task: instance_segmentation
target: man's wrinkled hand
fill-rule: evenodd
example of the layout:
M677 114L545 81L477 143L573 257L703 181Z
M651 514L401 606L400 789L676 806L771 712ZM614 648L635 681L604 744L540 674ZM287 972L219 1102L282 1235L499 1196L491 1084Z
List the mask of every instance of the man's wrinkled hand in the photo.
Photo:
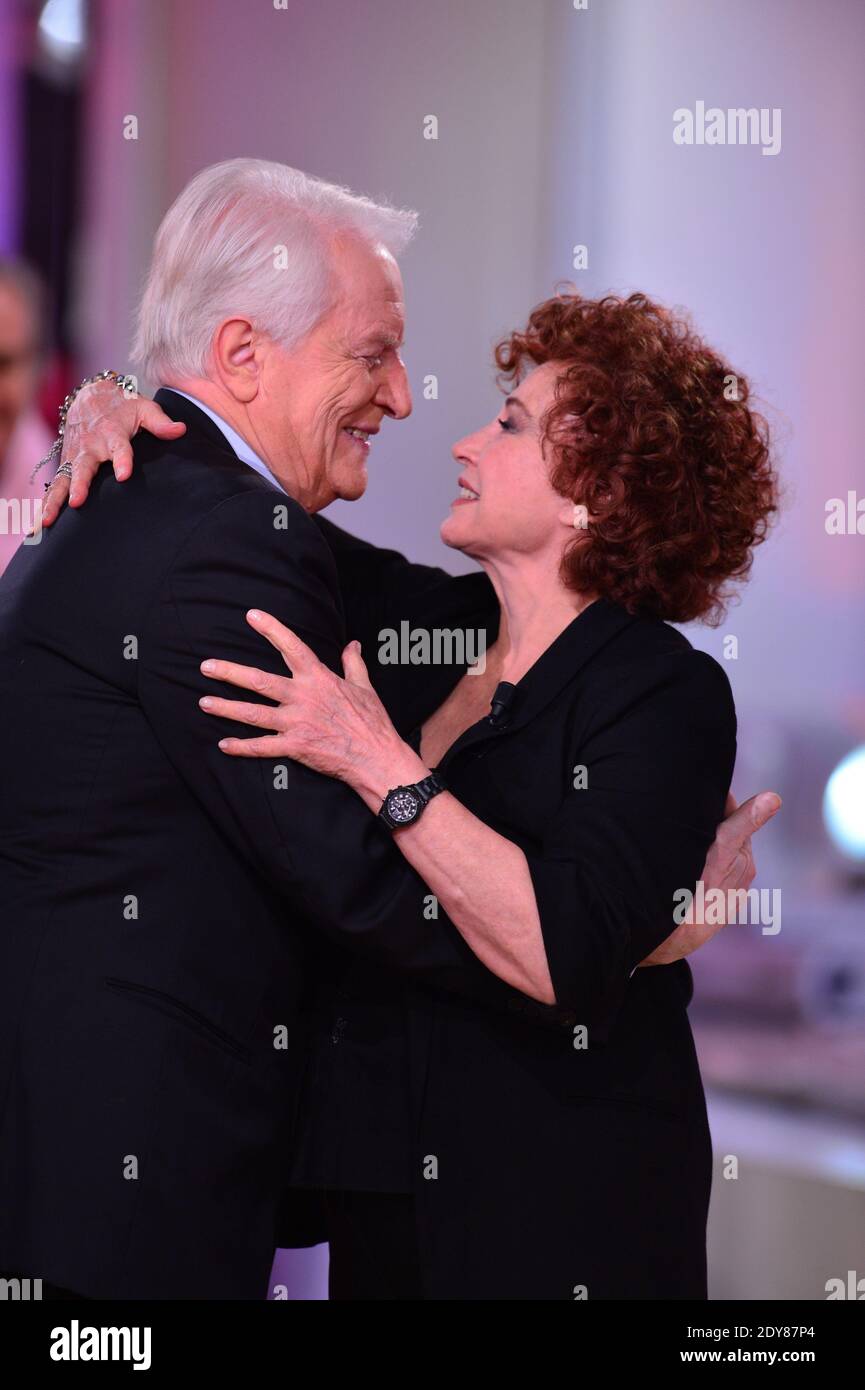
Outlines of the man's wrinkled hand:
M739 806L731 793L727 798L726 817L718 827L715 839L709 849L701 877L707 893L711 889L720 889L726 894L729 890L748 889L756 874L750 837L780 810L781 798L774 792L761 792ZM707 925L698 919L678 926L665 941L641 962L641 966L670 964L697 950L722 929L724 923Z

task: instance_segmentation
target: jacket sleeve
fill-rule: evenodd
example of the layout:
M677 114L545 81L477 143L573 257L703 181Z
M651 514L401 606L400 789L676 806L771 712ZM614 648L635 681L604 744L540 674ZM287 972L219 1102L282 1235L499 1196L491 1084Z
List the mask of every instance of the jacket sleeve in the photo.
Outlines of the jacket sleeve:
M401 856L387 830L348 787L292 761L240 760L221 753L216 740L230 733L249 738L249 727L203 714L197 701L204 692L243 698L236 688L206 680L198 666L209 655L286 674L281 657L244 620L250 606L268 611L296 632L332 670L341 670L340 657L346 640L333 559L319 533L296 502L288 505L288 523L275 528L273 493L255 490L224 500L200 521L174 561L149 612L139 646L138 679L142 709L176 771L232 846L297 910L344 945L353 946L383 964L410 973L424 982L482 998L489 989L508 989L480 964L449 921L426 920L423 901L429 890Z
M419 597L448 589L454 582L454 577L441 568L412 562L398 551L378 546L353 535L321 515L315 515L314 524L326 541L334 560L338 582L343 596L348 634L362 639L392 622L397 611Z
M313 520L333 556L344 607L347 637L360 640L372 683L398 728L408 731L415 720L425 718L448 695L466 668L465 654L474 657L495 639L498 627L498 606L492 586L483 571L454 576L437 567L414 563L399 552L375 545L352 535L320 515ZM471 637L455 643L445 666L430 666L404 660L393 666L393 643L404 627L407 632L445 630L452 634L471 631Z
M688 648L642 664L636 685L630 669L599 686L595 701L599 714L569 765L584 768L553 813L537 850L527 854L557 1004L605 1037L621 1008L630 974L674 929L675 890L694 888L723 811L735 759L736 718L730 687L724 670L705 653Z

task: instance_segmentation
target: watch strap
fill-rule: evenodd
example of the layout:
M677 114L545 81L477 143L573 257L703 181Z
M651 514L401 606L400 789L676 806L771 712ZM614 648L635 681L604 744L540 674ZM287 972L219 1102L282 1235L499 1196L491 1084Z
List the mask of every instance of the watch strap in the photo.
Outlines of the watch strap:
M440 774L435 769L429 776L414 785L414 789L418 794L424 805L434 796L440 792L446 790L446 786Z

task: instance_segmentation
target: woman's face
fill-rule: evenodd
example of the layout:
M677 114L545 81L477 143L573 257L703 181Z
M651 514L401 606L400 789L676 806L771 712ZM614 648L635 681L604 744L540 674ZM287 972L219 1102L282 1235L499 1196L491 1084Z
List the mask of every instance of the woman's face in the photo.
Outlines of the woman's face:
M497 416L475 433L455 443L452 452L460 466L460 494L454 501L439 533L444 543L479 559L548 558L557 568L566 539L573 537L573 503L554 490L549 479L551 459L541 451L541 419L554 400L554 388L562 364L548 363L534 369L504 402Z

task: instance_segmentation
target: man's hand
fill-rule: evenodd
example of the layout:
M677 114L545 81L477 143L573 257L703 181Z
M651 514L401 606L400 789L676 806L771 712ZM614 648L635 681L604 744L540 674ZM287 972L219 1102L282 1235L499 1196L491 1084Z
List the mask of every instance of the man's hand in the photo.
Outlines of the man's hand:
M86 385L74 399L67 416L61 462L72 465L72 478L57 476L45 494L41 519L42 527L51 526L68 499L70 507L79 507L85 502L93 480L100 466L110 460L118 481L124 481L131 475L133 467L131 440L142 427L161 439L177 439L185 433L186 427L182 422L172 421L152 399L138 395L129 397L108 379Z
M749 799L739 807L731 792L727 799L726 817L718 827L715 839L709 849L701 877L706 889L747 889L753 881L756 871L751 849L751 835L762 827L781 808L781 798L773 792L763 792ZM665 941L641 962L641 966L670 964L696 950L712 938L722 927L723 923L709 926L698 920L678 926Z

